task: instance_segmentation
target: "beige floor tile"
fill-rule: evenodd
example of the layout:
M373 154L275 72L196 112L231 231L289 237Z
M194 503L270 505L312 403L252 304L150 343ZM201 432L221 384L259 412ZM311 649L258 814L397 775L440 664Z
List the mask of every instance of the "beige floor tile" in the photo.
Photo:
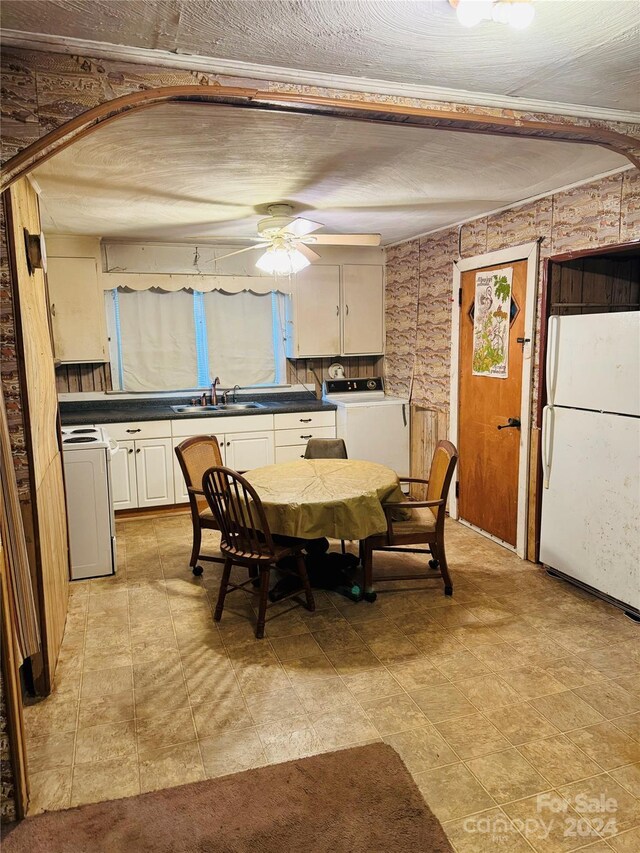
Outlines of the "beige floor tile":
M29 775L30 789L28 815L32 816L47 811L54 811L69 808L70 804L71 792L72 768L62 768L50 769L32 773Z
M614 644L603 648L582 652L578 655L589 666L601 671L610 678L626 676L640 677L640 665L637 660L626 654L622 644Z
M316 599L316 610L312 612L302 609L298 610L299 617L307 626L311 632L321 631L345 623L345 616L330 604L328 609L319 609L318 604L318 591L314 589L314 596Z
M404 693L383 698L361 702L363 707L382 736L426 726L427 718L410 697Z
M581 831L577 831L579 816L557 792L545 792L544 794L531 797L507 804L502 807L537 853L566 853L584 847L593 841L597 841L599 836L586 825L580 825Z
M578 688L573 691L599 712L603 716L608 719L634 713L640 711L640 696L635 696L613 681L605 681Z
M419 773L440 766L457 762L458 758L435 728L429 724L422 727L383 736L385 741L397 751L412 774Z
M471 758L500 751L509 748L510 743L488 719L482 714L471 715L435 724L437 729L461 759Z
M275 638L271 641L272 647L279 660L283 661L320 654L320 647L315 638L310 634L296 636L279 638Z
M78 728L84 728L101 724L130 720L134 718L134 703L133 688L117 693L96 697L86 697L81 699L78 718Z
M455 682L467 678L476 677L490 672L489 668L470 651L466 649L454 653L437 657L434 661L437 668L450 680Z
M287 688L270 692L258 693L251 696L247 701L248 709L255 725L271 722L286 717L299 716L304 713L304 708L293 688Z
M216 696L239 690L237 678L229 661L224 658L212 661L203 661L199 664L192 661L183 661L184 679L191 703L201 703L213 701Z
M623 787L606 772L600 775L557 788L558 792L580 816L591 823L595 830L605 838L640 825L640 801Z
M74 763L78 764L97 761L103 761L130 757L136 755L135 725L133 721L113 723L80 729L77 734Z
M133 688L133 666L128 666L85 672L82 677L81 698L96 699L103 696L121 693Z
M640 695L640 678L636 675L616 677L615 682L634 695Z
M502 804L527 797L535 793L548 789L550 785L514 747L502 752L467 760L466 765L474 774L485 788L498 803Z
M462 605L453 604L452 606L444 607L429 610L429 617L437 624L449 628L465 625L479 625L481 621Z
M422 656L417 647L406 636L401 638L394 636L392 637L379 637L368 642L367 644L376 657L384 664L391 664L405 662L417 659Z
M61 733L75 730L77 725L77 717L79 702L72 696L54 693L35 704L26 706L24 710L24 719L26 732L28 737L35 737L47 732L56 732Z
M531 699L550 694L565 691L566 687L546 670L538 667L528 666L525 667L505 670L500 673L503 680L511 687L524 699Z
M463 764L458 763L418 773L414 778L425 799L426 803L441 821L446 821L472 814L496 805L492 798Z
M93 762L88 764L82 764L74 766L71 793L71 806L75 807L87 803L92 803L132 796L140 794L139 766L137 758L132 758Z
M515 828L506 814L499 808L494 808L463 819L449 822L444 825L445 832L458 853L495 853L500 850L506 853L531 853L531 847Z
M612 721L616 726L627 735L640 742L640 712L636 712L625 716L614 718Z
M569 656L544 663L539 666L547 672L567 688L571 689L602 681L604 676L599 670L589 666L583 661L575 655L567 655Z
M515 650L509 643L503 642L478 645L473 647L473 655L482 662L489 671L500 672L509 669L514 669L522 666L526 664L526 658L520 653Z
M550 660L561 658L567 656L567 649L557 641L542 633L529 630L529 636L525 639L512 642L513 647L525 657L530 665L540 665L540 662L544 663Z
M238 694L219 696L216 701L212 703L193 705L192 710L198 738L202 739L212 737L219 731L237 730L254 726L253 719L249 713L245 700Z
M600 773L601 769L598 764L591 759L579 749L564 735L559 735L553 737L531 741L518 747L520 752L552 786L567 784Z
M528 703L517 704L505 708L487 712L486 716L513 745L517 745L542 738L558 734L557 728Z
M323 752L326 748L306 716L302 716L258 726L256 730L264 747L267 761L275 763L292 760Z
M85 654L83 660L83 671L101 670L131 666L133 662L131 650L114 652L107 650L102 651L96 651L90 654Z
M560 731L567 731L597 723L603 719L602 715L572 691L566 691L538 698L531 700L531 704L556 726Z
M199 745L195 742L161 749L140 761L139 766L141 791L144 792L166 788L203 780L205 776Z
M519 703L521 699L520 695L512 688L496 673L475 678L466 679L456 682L457 687L478 710L487 711Z
M239 731L227 732L222 732L211 738L203 739L199 741L207 779L227 775L261 765L266 761L262 743L255 729L244 729Z
M28 766L30 774L49 769L70 767L73 762L75 739L75 731L58 733L57 731L49 731L42 736L30 738L27 744L27 750Z
M344 620L341 623L335 624L330 627L323 630L314 631L313 636L320 647L326 653L355 648L362 648L365 642L349 623Z
M305 711L309 713L317 714L346 707L359 708L358 701L350 691L339 676L307 682L295 686L295 692L299 698ZM396 682L397 692L402 692Z
M353 628L362 639L366 642L377 639L383 636L387 637L391 636L402 637L404 634L402 630L390 617L380 616L380 618L361 621L353 623Z
M283 637L310 633L310 629L308 625L301 617L300 612L300 607L285 613L276 615L272 612L267 622L265 632L265 636L270 638ZM292 603L288 602L289 608Z
M85 654L92 655L102 651L106 652L109 651L114 653L127 652L131 650L130 631L128 626L121 626L117 629L109 628L91 628L86 631L84 650Z
M144 687L134 689L135 713L138 718L145 718L161 712L180 708L189 704L189 696L183 679L181 678L172 683L163 682L157 685L148 685Z
M435 660L442 655L447 655L462 651L466 648L459 640L455 638L451 632L439 625L432 625L416 631L407 632L407 635L422 654L426 655L431 661Z
M422 687L433 686L446 683L448 679L426 658L423 658L399 664L392 664L388 666L388 670L404 689L409 690L414 690Z
M640 763L635 763L610 771L609 774L620 784L635 797L640 801Z
M149 660L135 664L133 668L134 680L134 688L138 690L173 682L182 678L183 668L181 657L178 651L174 651L159 659Z
M387 697L403 692L402 686L387 669L382 668L341 677L344 684L360 702L370 701Z
M281 665L284 669L291 684L295 687L299 684L303 684L312 681L335 677L337 672L332 663L324 653L316 654L308 657L288 660Z
M328 658L338 674L343 675L347 675L365 671L381 667L381 660L367 647L352 647L343 651L336 651L327 653Z
M620 766L640 761L640 744L620 730L611 722L603 722L586 728L576 730L568 733L569 739L606 770L611 770Z
M477 710L453 684L446 683L408 692L423 712L430 722L435 723L454 718L477 713Z
M245 667L236 672L236 676L241 690L248 696L252 694L288 688L290 685L290 681L281 663L271 664L272 665L262 666L258 665Z
M324 744L325 748L333 749L379 738L378 731L372 723L364 710L358 712L351 708L310 715L311 723Z
M450 628L451 634L457 639L466 647L472 649L480 645L489 644L502 644L502 638L491 628L489 624L478 623L474 623L469 625L456 626Z
M138 753L141 760L160 749L178 744L196 740L196 734L192 716L191 709L187 707L145 718L136 720L136 733Z
M640 827L636 827L615 837L608 838L608 843L612 849L618 853L636 853L640 848Z

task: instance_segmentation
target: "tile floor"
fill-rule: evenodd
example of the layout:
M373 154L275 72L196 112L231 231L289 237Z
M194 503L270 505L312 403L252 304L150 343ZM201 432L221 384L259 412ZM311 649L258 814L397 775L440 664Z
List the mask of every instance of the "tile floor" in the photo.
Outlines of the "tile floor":
M249 601L241 592L231 595L221 623L212 622L211 608L217 593L219 566L206 563L204 577L195 580L187 567L190 541L190 518L175 516L118 523L119 570L116 577L73 584L68 621L53 695L26 709L33 813L157 789L380 739L392 745L401 755L459 853L490 851L553 853L587 848L592 853L640 851L640 628L615 609L556 580L457 523L449 522L447 533L455 597L445 598L440 584L432 581L379 595L376 604L354 604L335 594L317 593L317 612L295 609L268 624L266 639L255 641ZM380 554L375 559L399 565L414 556ZM590 803L609 802L604 811L589 811Z

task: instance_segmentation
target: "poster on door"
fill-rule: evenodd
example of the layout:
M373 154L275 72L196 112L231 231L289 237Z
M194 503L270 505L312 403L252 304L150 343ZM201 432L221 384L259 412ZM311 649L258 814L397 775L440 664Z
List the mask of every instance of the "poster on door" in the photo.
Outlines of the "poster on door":
M513 268L509 267L500 270L482 271L476 274L475 290L473 355L472 370L473 375L504 379L508 378L508 362L512 280Z

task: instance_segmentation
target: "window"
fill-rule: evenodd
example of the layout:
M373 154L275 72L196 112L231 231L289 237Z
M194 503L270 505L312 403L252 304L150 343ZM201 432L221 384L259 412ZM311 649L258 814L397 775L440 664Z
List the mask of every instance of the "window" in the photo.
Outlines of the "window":
M215 291L203 293L186 291L166 292L154 290L132 291L119 288L106 293L107 320L110 342L112 372L114 388L127 391L164 391L206 388L217 375L223 387L273 385L282 384L284 375L285 294L274 292L260 295L245 291L231 294Z

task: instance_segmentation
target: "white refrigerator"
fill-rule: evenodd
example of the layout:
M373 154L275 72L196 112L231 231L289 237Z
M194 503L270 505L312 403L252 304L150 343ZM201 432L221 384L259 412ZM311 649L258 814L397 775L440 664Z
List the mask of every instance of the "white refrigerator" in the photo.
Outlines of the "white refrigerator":
M631 608L640 611L640 312L615 313L554 317L549 318L546 370L548 404L543 411L542 439L543 479L540 557L541 562Z

